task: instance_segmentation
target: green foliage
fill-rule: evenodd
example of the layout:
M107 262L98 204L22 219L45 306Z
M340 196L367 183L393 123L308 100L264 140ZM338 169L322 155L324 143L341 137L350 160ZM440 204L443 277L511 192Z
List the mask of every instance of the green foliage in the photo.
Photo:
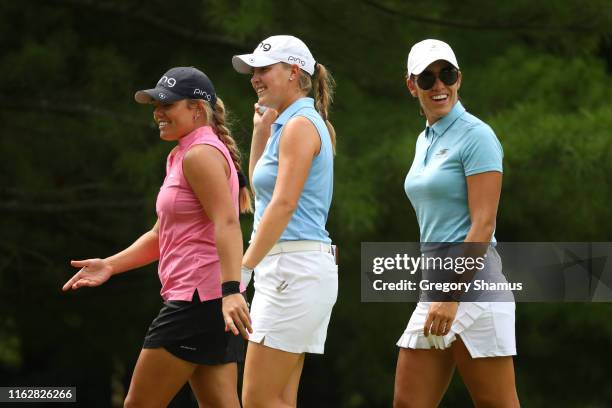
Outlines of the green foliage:
M151 108L133 103L133 91L150 87L171 66L194 65L208 73L233 116L232 129L247 163L254 96L248 77L231 70L231 55L251 51L265 36L289 33L304 39L318 60L332 70L338 85L331 118L338 135L334 201L327 228L340 247L340 294L332 317L325 357L308 358L301 387L300 406L386 407L391 404L397 350L394 345L414 308L408 304L369 304L360 302L360 243L368 241L417 241L419 236L414 212L403 191L404 178L412 162L415 140L425 121L405 87L406 58L411 44L425 38L439 38L452 43L464 75L460 94L467 109L491 125L505 148L505 175L497 228L499 241L609 241L612 228L611 192L612 178L612 86L612 8L607 0L542 2L428 1L373 0L320 2L313 0L286 1L135 1L40 0L28 2L0 2L0 119L4 125L0 138L0 208L4 214L0 223L0 377L3 385L77 384L82 406L110 406L111 380L124 370L127 382L147 326L160 305L155 265L114 279L103 287L70 294L59 294L60 285L72 274L69 258L104 256L126 247L155 221L154 201L164 173L165 158L171 146L160 141L151 120ZM603 361L611 352L610 304L517 305L517 381L523 406L600 407L612 402L612 392ZM469 397L459 379L454 379L442 406L470 406ZM243 236L250 236L251 218L242 218Z

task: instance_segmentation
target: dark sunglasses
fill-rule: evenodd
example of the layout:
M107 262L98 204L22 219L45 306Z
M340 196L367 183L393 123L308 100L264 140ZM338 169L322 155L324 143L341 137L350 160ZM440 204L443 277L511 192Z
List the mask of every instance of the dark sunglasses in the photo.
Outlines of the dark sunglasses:
M419 88L423 90L427 90L431 89L434 85L437 77L446 85L449 86L453 85L457 82L458 78L458 70L454 68L446 68L441 70L437 76L433 72L429 71L425 71L416 77L416 82Z

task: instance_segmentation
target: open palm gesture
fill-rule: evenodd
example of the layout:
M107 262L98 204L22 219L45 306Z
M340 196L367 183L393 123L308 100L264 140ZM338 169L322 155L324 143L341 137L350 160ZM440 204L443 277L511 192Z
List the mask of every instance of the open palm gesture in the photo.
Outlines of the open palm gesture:
M95 258L97 259L77 260L70 261L73 267L81 268L73 277L64 284L62 290L66 291L72 289L74 290L84 286L92 287L101 285L109 279L112 275L112 266L105 260Z

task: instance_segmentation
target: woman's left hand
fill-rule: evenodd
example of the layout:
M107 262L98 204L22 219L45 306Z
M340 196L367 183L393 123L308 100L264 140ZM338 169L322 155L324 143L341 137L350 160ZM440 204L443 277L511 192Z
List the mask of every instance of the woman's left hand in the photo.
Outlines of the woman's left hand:
M448 334L453 323L460 303L452 301L454 302L432 302L430 305L424 327L424 335L429 337L429 334L442 336Z
M234 335L241 334L244 338L248 340L249 334L253 332L251 325L251 320L247 304L244 296L240 293L229 295L222 298L222 311L225 323L225 331L231 330Z

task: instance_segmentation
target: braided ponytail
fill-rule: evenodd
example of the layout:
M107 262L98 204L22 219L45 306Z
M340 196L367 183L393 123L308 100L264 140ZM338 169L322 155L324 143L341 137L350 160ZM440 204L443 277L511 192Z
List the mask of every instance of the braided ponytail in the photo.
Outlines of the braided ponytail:
M335 81L325 66L319 63L316 63L314 76L312 79L306 72L301 71L299 79L299 85L301 90L308 94L314 86L315 107L325 122L329 132L334 152L335 154L336 146L336 133L334 128L328 118L329 110L333 100L333 96L335 85Z
M236 143L232 136L230 131L226 124L226 112L224 104L217 95L215 107L213 108L207 103L203 103L206 112L207 122L212 128L214 132L227 148L236 169L239 174L239 205L240 213L252 213L253 211L250 192L245 182L241 181L242 168L240 158L240 152Z

